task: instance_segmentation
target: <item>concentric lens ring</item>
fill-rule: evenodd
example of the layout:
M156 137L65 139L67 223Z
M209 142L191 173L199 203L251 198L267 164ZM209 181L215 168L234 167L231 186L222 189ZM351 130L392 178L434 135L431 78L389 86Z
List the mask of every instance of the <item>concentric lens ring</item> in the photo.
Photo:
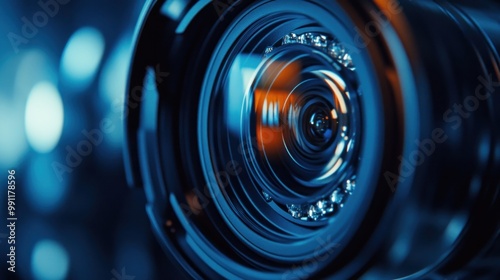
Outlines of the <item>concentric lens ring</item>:
M209 233L213 230L227 241L232 264L240 263L233 254L243 259L242 265L247 267L248 261L267 272L271 261L273 270L283 266L287 267L317 254L329 253L319 266L323 266L343 250L330 251L342 239L346 247L366 213L377 183L367 180L377 168L367 168L380 161L380 149L366 147L370 145L379 146L380 142L369 144L359 140L365 129L373 139L380 139L380 130L366 129L363 122L374 123L379 117L380 99L370 74L369 60L357 59L368 55L363 51L354 55L356 68L348 67L330 55L324 47L298 43L282 44L286 34L321 34L329 40L334 40L334 35L352 45L352 38L346 29L333 30L301 12L299 6L291 5L295 11L282 12L273 0L261 5L240 16L221 36L212 54L201 91L198 119L198 141L201 167L213 204L203 211L203 219L215 222ZM314 113L336 109L338 123L331 123L335 130L324 146L316 144L305 136ZM340 26L337 17L325 14L330 12L315 4L303 1L300 6L307 6L319 14L324 14L328 26ZM311 153L305 153L300 145L292 146L294 135L317 149ZM299 102L301 110L289 110L292 114L283 114L284 103L293 104L307 96L305 103ZM285 147L293 147L297 155L307 155L316 165L298 158L293 160ZM367 114L361 109L360 98L371 103ZM339 169L327 168L337 158L342 158ZM217 179L229 164L233 166L227 174L234 174ZM318 238L331 240L323 246L317 249ZM351 142L342 139L343 125ZM321 152L328 149L339 150L338 155ZM293 132L290 127L303 128L303 132ZM344 115L338 114L345 104ZM364 187L354 190L355 183ZM314 154L324 158L318 161ZM296 205L301 211L292 211ZM362 97L359 92L360 87L364 93ZM304 88L296 87L303 82Z
M354 190L359 149L360 113L356 90L351 86L354 69L352 61L348 63L336 56L332 56L327 47L338 41L331 35L307 32L299 36L300 40L294 43L287 39L287 35L264 49L259 56L253 51L236 53L220 79L226 84L221 87L223 93L214 95L215 99L211 103L215 125L207 130L219 132L211 146L212 162L238 161L243 163L246 173L239 177L236 189L247 189L244 193L234 196L226 195L224 199L232 200L231 205L242 205L244 200L252 204L255 197L241 198L249 195L249 186L253 186L278 214L305 221L316 221L330 216L340 209ZM225 157L221 152L221 143L234 148L239 141L239 156L231 153ZM216 108L225 108L226 112L222 116ZM227 138L219 138L221 131ZM235 73L243 73L242 78ZM230 89L230 94L224 93ZM217 159L221 156L226 159Z

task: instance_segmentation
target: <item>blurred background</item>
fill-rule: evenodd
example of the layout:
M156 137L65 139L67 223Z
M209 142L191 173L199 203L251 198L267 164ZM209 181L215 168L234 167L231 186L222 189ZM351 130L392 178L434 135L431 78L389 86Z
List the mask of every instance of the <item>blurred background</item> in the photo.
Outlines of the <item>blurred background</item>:
M16 170L16 273L7 272L8 228L0 225L0 254L1 266L0 279L110 279L123 280L160 278L168 272L167 261L153 236L144 210L145 198L142 190L130 190L126 184L122 156L123 134L122 111L134 29L145 1L75 0L1 1L0 8L1 28L0 55L0 181L4 182L0 192L2 223L7 224L7 170Z

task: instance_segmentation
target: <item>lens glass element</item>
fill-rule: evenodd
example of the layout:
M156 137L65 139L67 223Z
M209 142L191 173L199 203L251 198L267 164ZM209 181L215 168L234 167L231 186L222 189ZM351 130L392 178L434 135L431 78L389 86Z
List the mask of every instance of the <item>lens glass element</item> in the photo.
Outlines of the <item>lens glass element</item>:
M211 161L217 166L225 166L229 162L241 163L242 172L237 174L238 180L228 181L229 189L224 186L225 191L231 189L235 193L225 192L225 199L230 200L230 204L241 207L247 200L251 208L256 197L269 204L280 216L308 222L320 221L332 216L344 206L355 187L360 135L360 109L355 88L357 83L354 63L348 50L331 34L317 31L313 28L309 31L299 32L295 30L274 39L273 33L259 36L252 36L239 48L232 52L228 59L229 63L219 77L220 88L210 96L209 123L205 123L209 132L210 154ZM251 192L258 192L259 196L252 196Z

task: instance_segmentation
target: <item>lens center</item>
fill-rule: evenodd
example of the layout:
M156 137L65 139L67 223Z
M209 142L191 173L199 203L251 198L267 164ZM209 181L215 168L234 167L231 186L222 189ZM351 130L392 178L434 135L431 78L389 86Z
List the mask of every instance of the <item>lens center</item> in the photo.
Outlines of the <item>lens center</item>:
M310 124L310 128L309 131L316 137L321 140L329 139L332 135L333 134L332 127L333 125L331 120L328 115L323 112L322 110L318 110L318 111L312 113L309 124Z

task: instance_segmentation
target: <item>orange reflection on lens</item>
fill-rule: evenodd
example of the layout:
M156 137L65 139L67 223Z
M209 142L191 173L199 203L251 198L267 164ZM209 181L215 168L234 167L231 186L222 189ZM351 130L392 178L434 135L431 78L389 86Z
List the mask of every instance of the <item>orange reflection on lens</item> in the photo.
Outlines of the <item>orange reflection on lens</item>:
M283 149L282 138L283 130L288 128L286 126L288 116L287 111L292 110L295 103L296 96L292 91L296 85L300 82L302 65L296 62L288 63L277 61L273 61L268 65L258 86L254 93L255 103L255 110L257 118L256 128L257 142L260 151L265 149L267 157L274 157L280 155ZM288 106L291 108L284 108Z

